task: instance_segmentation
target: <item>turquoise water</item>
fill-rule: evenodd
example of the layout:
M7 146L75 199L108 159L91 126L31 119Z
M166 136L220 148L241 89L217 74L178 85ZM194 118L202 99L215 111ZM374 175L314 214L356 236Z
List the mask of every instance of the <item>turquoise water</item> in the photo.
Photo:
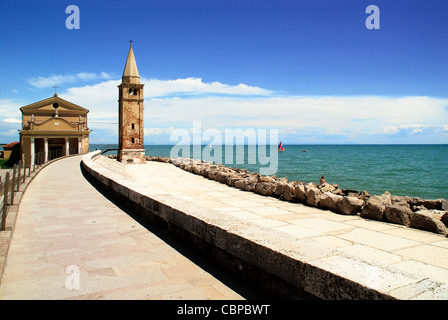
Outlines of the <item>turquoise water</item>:
M430 199L444 198L448 200L448 145L301 145L285 146L285 152L278 153L278 169L276 174L279 178L286 176L291 181L319 182L321 175L325 175L326 182L337 183L343 189L365 190L372 194L381 194L389 190L392 194L414 196ZM258 173L261 166L260 164L248 164L249 147L245 146L244 164L237 164L234 151L234 159L225 161L225 149L221 153L223 158L222 162L229 166L244 168ZM173 146L152 146L145 146L146 155L169 157ZM90 150L113 148L117 148L117 145L91 145ZM193 150L189 153L193 157Z

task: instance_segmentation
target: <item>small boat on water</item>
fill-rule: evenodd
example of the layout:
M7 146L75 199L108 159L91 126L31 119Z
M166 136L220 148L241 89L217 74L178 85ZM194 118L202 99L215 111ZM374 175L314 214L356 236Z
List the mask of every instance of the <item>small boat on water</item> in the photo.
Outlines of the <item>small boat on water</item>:
M302 152L308 152L308 150L302 150Z
M285 150L282 144L282 141L280 141L278 148L278 152L284 152Z

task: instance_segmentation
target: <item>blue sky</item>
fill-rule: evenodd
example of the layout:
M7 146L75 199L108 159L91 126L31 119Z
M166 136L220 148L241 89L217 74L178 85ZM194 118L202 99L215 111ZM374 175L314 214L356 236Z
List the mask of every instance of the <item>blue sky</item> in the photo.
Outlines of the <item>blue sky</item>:
M20 127L20 107L50 97L57 83L60 97L89 109L89 126L92 130L91 143L117 143L118 89L131 38L140 75L145 86L145 144L173 143L169 135L177 128L191 128L194 121L201 121L203 129L253 128L278 129L283 143L448 143L448 0L415 0L281 1L216 0L80 1L0 1L0 143L17 141ZM380 9L380 30L370 30L365 27L367 5L374 4ZM80 29L68 30L65 23L70 14L64 13L68 5L77 5L80 11Z

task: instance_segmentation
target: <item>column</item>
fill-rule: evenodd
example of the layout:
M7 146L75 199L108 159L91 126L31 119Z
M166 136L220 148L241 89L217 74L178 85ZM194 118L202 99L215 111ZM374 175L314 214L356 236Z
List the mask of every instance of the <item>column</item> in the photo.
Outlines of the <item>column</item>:
M31 166L34 165L35 161L35 139L34 137L30 137L30 164Z
M65 156L68 156L70 154L69 145L69 138L67 137L65 137L65 148L66 146L65 151Z
M78 137L78 154L82 154L82 137Z
M45 163L48 162L49 158L48 149L48 137L43 138L44 140L44 153L45 159L44 157L45 162L44 160Z

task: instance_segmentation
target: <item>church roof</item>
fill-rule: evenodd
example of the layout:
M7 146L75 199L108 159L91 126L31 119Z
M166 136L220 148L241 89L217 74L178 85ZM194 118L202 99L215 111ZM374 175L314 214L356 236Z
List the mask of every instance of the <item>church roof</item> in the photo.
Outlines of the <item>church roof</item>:
M126 63L124 71L122 76L123 82L131 82L131 80L134 80L139 81L139 75L136 62L135 59L132 46L132 43L131 43Z
M89 110L61 98L56 94L54 96L34 103L24 106L20 108L21 112L27 112L29 111L43 108L56 102L60 105L65 109L67 110L85 113L89 113Z
M20 142L13 142L8 144L7 144L3 146L3 149L6 150L12 149L15 145L20 144Z

